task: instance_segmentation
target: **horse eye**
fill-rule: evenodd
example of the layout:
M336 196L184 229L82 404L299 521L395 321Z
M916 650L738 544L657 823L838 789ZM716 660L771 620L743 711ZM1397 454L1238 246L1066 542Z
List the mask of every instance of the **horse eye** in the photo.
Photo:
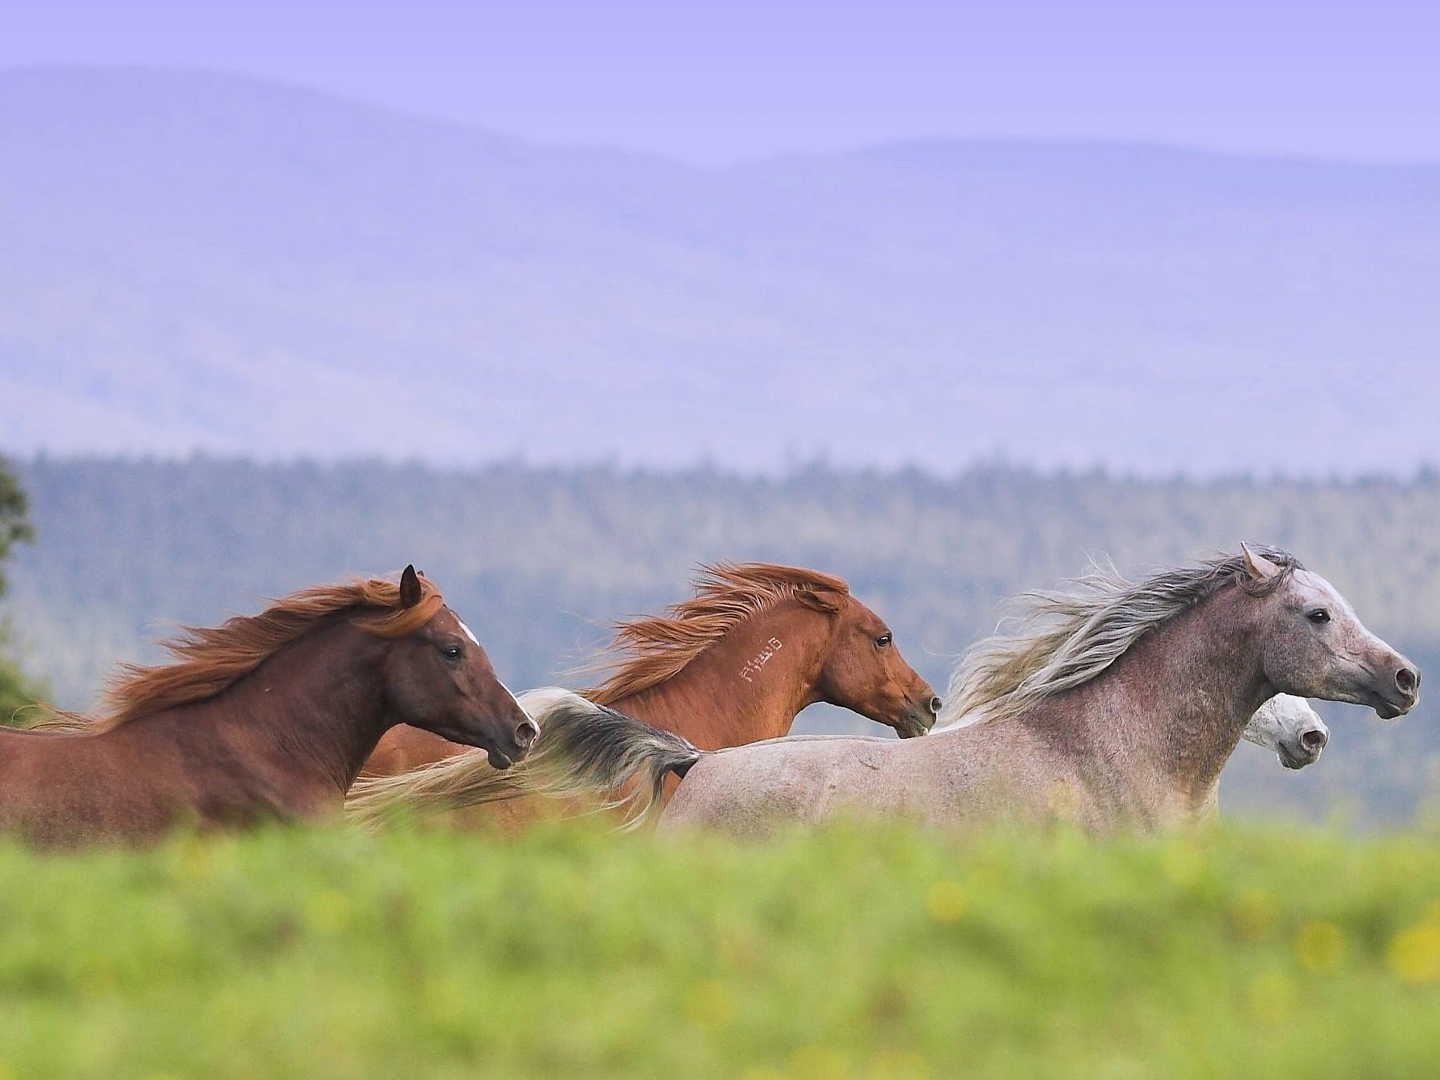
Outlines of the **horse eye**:
M1314 624L1319 625L1324 624L1329 622L1331 617L1327 609L1320 608L1312 611L1307 614L1308 620Z
M893 635L888 632L876 638L875 643L877 647L882 648L890 646L893 640Z
M450 645L442 649L442 655L448 660L453 661L457 661L463 656L463 649L458 645Z

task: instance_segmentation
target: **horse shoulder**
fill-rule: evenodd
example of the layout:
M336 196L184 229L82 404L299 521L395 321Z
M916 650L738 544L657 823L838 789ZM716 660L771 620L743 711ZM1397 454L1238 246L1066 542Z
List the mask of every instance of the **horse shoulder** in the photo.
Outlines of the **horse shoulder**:
M975 823L1011 819L1046 819L1089 814L1090 799L1083 783L1065 757L1021 721L999 720L941 731L904 744L904 760L899 763L906 781L904 809L933 824Z

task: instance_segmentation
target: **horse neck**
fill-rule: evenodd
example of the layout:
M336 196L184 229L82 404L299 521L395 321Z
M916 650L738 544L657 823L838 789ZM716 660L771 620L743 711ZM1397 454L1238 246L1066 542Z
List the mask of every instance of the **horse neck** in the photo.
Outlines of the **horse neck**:
M613 707L661 728L681 734L702 749L719 749L786 735L799 711L820 699L818 684L832 630L832 618L788 599L742 620L664 683L613 702Z
M388 642L345 622L317 629L267 658L258 668L215 697L174 711L210 714L211 724L199 716L185 717L174 733L181 741L198 743L218 738L235 752L224 761L224 769L249 766L283 779L279 785L307 802L310 788L328 795L332 788L342 797L392 719L388 717L382 686L383 661Z
M1129 776L1131 795L1157 805L1178 805L1193 816L1213 801L1222 769L1239 743L1249 718L1270 694L1261 666L1252 600L1235 586L1229 586L1144 635L1098 679L1054 699L1055 719L1075 726L1096 755ZM1158 785L1140 781L1160 776Z

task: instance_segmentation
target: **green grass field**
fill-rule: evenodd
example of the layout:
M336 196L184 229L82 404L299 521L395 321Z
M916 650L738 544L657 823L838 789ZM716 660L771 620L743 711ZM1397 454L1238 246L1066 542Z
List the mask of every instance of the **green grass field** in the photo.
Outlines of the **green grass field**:
M1078 836L952 838L884 827L846 828L746 848L709 837L679 842L556 824L517 841L438 830L274 830L251 836L178 839L155 851L46 856L0 846L0 1078L449 1077L745 1077L754 1078L1423 1076L1440 1072L1440 845L1421 833L1369 840L1251 829L1160 841L1091 842Z

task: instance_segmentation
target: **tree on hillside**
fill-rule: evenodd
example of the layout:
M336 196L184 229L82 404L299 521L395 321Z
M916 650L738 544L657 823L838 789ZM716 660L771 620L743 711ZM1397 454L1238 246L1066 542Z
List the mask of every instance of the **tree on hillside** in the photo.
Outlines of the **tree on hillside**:
M0 596L4 595L5 583L2 566L8 558L14 543L33 539L33 528L28 519L28 501L16 478L4 460L0 458Z
M4 565L16 543L33 539L34 532L28 518L28 501L16 478L4 460L0 458L0 597L4 594L6 583L3 571ZM38 701L41 696L36 687L27 679L14 661L4 655L0 655L0 724L12 723L18 709ZM0 648L6 644L6 626L0 622Z

